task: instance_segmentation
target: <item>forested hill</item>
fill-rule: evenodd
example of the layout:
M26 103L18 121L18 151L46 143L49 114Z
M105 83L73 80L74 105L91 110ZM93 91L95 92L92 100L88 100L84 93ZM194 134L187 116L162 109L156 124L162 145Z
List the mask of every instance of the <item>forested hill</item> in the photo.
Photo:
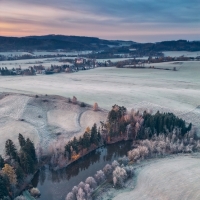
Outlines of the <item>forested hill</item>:
M149 52L152 51L156 52L169 51L200 51L200 41L191 41L183 40L179 40L177 41L165 41L154 43L136 43L131 46L131 47L141 51Z
M46 35L44 36L39 36L17 37L8 37L0 36L0 51L19 50L54 50L58 49L73 50L98 50L102 49L109 48L109 45L116 46L124 42L122 41L115 41L103 40L98 38L92 37L75 36L53 35Z
M0 51L23 50L29 51L38 50L54 50L58 49L71 50L104 50L106 49L112 52L109 47L114 47L114 49L119 49L123 47L123 52L129 52L129 49L132 48L137 49L137 53L153 52L172 51L200 51L200 41L189 41L185 40L171 41L166 41L154 43L138 43L130 41L111 40L107 40L101 39L95 37L75 36L53 35L45 35L43 36L38 36L16 37L8 37L0 36Z

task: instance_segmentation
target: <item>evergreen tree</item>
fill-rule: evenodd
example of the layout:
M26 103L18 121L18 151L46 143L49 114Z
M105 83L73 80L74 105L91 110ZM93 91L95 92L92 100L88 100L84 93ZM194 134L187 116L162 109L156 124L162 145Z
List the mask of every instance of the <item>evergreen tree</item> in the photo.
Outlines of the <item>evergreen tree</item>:
M0 199L2 199L7 196L9 196L8 190L7 187L7 182L4 177L0 175Z
M86 132L85 132L83 136L82 142L83 148L89 148L91 144L90 141L90 134Z
M101 136L100 129L99 127L97 135L98 136L98 140L100 143L101 139Z
M20 182L24 179L24 174L23 170L19 164L15 167L15 172L17 176L17 180L18 184Z
M72 155L70 142L68 142L68 143L65 147L65 154L69 153L68 154L68 159L71 160L71 155Z
M18 138L21 149L24 145L25 147L26 142L25 139L22 134L21 135L20 132Z
M27 174L31 174L34 173L34 162L30 155L26 152L24 152L22 151L20 155L20 164L23 169Z
M13 159L17 160L17 151L15 146L13 142L11 141L13 140L8 139L6 142L5 147L5 151L6 155Z
M4 166L4 160L0 154L0 171Z
M94 143L94 144L98 145L98 141L97 128L96 123L95 123L92 128L91 131L90 143Z
M78 152L78 141L76 137L75 136L72 142L72 146L73 148L76 152L77 154Z
M28 138L27 138L25 146L23 146L22 151L26 152L32 159L34 162L35 163L37 163L37 159L34 145L32 141Z

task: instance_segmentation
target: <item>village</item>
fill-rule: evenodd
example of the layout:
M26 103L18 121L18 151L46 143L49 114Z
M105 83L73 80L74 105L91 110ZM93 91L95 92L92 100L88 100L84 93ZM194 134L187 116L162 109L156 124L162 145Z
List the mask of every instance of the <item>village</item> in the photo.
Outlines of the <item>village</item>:
M148 58L142 58L144 57L136 58L138 57L124 59L124 60L115 61L111 59L105 60L107 59L103 60L100 61L96 59L86 58L85 57L65 58L60 59L58 63L56 64L52 64L49 66L48 67L43 65L43 62L37 62L33 65L31 67L31 65L27 68L23 68L19 65L18 67L13 67L12 69L8 69L7 66L3 67L5 66L0 67L0 75L5 76L11 76L20 75L24 76L41 75L49 75L57 73L72 73L77 72L83 70L88 70L93 69L99 67L106 67L129 68L140 68L147 69L145 68L155 69L170 70L177 71L177 68L175 66L172 68L162 68L154 67L154 64L159 63L170 62L193 61L198 61L200 60L200 56L194 57L184 57L186 56L172 57L168 56L166 57L162 56L158 57L153 57L149 56Z
M59 65L53 64L52 63L50 67L46 67L41 64L43 63L39 63L38 65L29 66L27 69L22 69L21 66L15 68L9 69L6 67L0 67L0 73L2 76L6 76L23 75L27 76L31 75L35 75L39 74L48 75L56 73L70 73L77 72L81 70L86 70L93 69L97 67L108 66L112 66L112 63L109 61L103 62L105 63L98 62L94 59L76 58L74 59L65 59L60 61L61 64Z

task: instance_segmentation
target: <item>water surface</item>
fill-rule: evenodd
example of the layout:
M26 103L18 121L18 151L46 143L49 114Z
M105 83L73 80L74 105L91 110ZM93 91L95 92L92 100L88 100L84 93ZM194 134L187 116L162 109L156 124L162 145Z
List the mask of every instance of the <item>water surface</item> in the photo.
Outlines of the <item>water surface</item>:
M80 181L85 181L86 177L93 176L97 171L102 169L107 163L111 163L114 160L127 154L127 153L131 148L132 141L127 141L125 142L121 142L114 144L102 147L87 155L82 158L69 166L61 170L55 171L49 170L47 166L35 175L34 179L32 181L33 186L36 187L40 190L41 194L40 200L64 200L68 192L70 192L73 186L78 185Z

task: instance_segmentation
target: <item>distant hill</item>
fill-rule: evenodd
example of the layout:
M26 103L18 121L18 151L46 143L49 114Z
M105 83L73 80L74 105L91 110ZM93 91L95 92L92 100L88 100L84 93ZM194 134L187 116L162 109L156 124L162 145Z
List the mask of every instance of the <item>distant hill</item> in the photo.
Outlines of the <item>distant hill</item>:
M183 40L179 40L177 41L165 41L154 43L136 43L131 46L132 48L136 48L138 51L145 52L149 52L153 51L154 52L171 51L200 51L200 41L191 41Z
M98 38L92 37L75 36L53 35L45 35L43 36L39 36L17 37L6 37L0 36L0 51L19 50L30 50L28 51L37 50L54 50L58 49L73 50L97 50L109 48L109 46L116 46L121 45L122 42L127 43L124 41L117 41L103 40Z
M103 50L112 51L118 53L124 53L122 52L128 53L130 48L133 48L137 50L137 53L142 55L153 52L172 51L200 51L200 41L194 41L190 42L185 40L171 41L166 41L154 43L138 43L130 41L112 40L108 40L100 39L96 37L75 36L53 35L45 35L43 36L38 36L16 37L8 37L0 36L0 51L23 50L27 51L40 50L54 50L58 49L71 50L98 50L96 51ZM113 46L114 50L110 50Z

